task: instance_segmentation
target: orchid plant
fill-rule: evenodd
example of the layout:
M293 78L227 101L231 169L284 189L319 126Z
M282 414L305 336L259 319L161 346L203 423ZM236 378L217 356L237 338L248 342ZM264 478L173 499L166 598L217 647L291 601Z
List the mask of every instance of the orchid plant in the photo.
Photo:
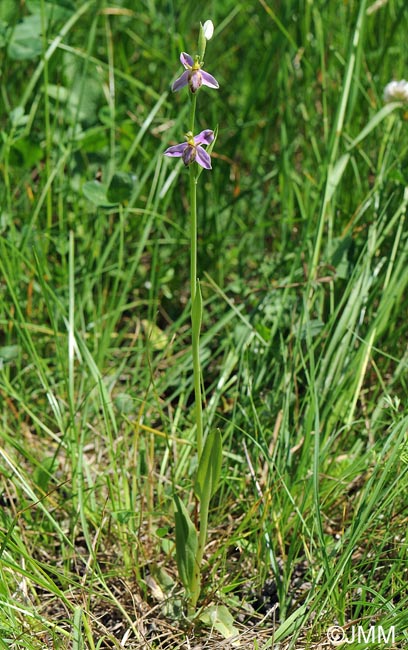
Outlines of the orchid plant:
M190 615L194 612L201 590L201 569L206 541L210 500L217 488L221 472L221 462L222 456L221 435L219 431L209 431L204 442L203 419L202 376L200 361L200 335L203 309L201 292L197 269L197 181L203 169L211 170L211 152L216 139L216 132L207 128L194 136L197 96L203 86L216 90L220 86L215 78L203 69L206 44L213 34L213 26L211 20L200 26L198 46L198 53L194 58L185 52L181 53L180 60L185 70L172 86L174 93L187 86L190 102L189 121L185 142L171 146L164 152L165 156L182 158L184 165L189 168L190 182L190 223L191 245L190 279L192 340L193 379L195 402L194 420L196 439L197 471L194 483L194 493L199 506L198 513L198 527L193 522L187 508L177 494L174 498L175 512L176 555L179 576L186 590Z

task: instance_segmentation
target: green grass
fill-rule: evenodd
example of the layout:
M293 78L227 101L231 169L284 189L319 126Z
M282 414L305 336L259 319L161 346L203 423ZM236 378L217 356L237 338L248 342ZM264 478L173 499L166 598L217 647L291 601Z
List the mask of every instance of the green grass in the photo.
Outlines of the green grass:
M186 94L170 92L170 84L180 72L179 51L194 52L199 22L211 17L217 30L207 49L206 68L219 80L220 90L200 93L196 123L201 128L219 128L211 173L202 173L198 187L199 265L204 304L201 356L206 396L205 427L221 429L224 449L221 487L212 501L201 605L225 604L234 618L242 648L313 648L326 641L329 626L395 626L396 648L407 642L407 378L406 324L408 271L408 242L406 232L408 138L406 105L382 103L385 83L405 76L407 17L403 0L390 0L371 14L367 2L206 2L204 15L194 2L34 0L23 4L7 0L0 2L0 403L0 647L75 649L220 646L219 634L197 622L187 622L175 562L172 501L175 491L194 508L193 397L189 292L188 172L162 155L167 145L182 141L187 117ZM265 609L255 613L267 581L274 582L279 609L265 619Z

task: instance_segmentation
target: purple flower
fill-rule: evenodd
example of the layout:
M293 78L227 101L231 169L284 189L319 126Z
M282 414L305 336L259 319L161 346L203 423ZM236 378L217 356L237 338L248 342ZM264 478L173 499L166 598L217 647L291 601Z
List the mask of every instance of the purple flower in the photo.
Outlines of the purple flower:
M198 56L195 61L189 54L182 52L180 56L180 60L185 69L182 75L173 83L172 88L173 92L177 91L187 85L188 85L192 93L195 93L202 85L217 89L219 88L219 84L213 76L201 69L201 65Z
M165 151L164 155L172 157L182 157L184 164L187 166L195 161L205 169L211 169L211 160L210 156L205 149L201 146L202 144L209 145L214 139L214 131L207 129L194 136L190 131L186 135L186 142L172 146Z

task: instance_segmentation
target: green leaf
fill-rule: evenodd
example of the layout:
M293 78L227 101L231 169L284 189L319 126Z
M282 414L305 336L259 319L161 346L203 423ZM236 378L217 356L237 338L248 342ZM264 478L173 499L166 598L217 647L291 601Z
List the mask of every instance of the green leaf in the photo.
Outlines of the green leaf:
M0 368L3 363L8 363L18 358L19 354L21 353L21 349L19 345L8 345L0 347Z
M135 184L136 177L132 174L121 172L116 172L113 176L108 189L107 196L109 201L120 203L130 200Z
M388 104L387 104L378 111L371 119L365 127L356 138L352 141L348 147L349 152L352 149L364 139L390 114L397 109L401 108L402 102L393 102Z
M71 0L47 0L44 2L41 0L26 0L28 10L33 14L41 15L42 10L44 9L46 18L56 20L66 20L75 10L75 6Z
M350 154L346 153L339 158L336 162L334 166L329 173L328 184L328 193L327 200L331 200L340 182L344 172L346 168L350 158Z
M199 462L194 488L195 494L200 501L208 499L208 502L217 489L221 473L222 457L222 443L220 430L209 432Z
M399 446L399 453L401 461L405 463L406 464L408 464L408 442L406 441L400 445Z
M201 329L202 317L202 296L201 291L200 284L199 280L196 280L196 291L194 299L192 306L192 336L194 341L198 342L200 334Z
M200 614L199 619L206 625L217 630L224 638L228 639L239 635L239 630L234 625L234 619L225 605L214 605L207 608ZM232 645L239 647L241 642L237 639L232 641Z
M8 24L2 20L0 19L0 48L5 46L7 42L7 38Z
M274 641L279 641L296 632L300 628L304 625L305 617L307 614L307 606L303 604L288 616L274 633L273 637Z
M156 350L162 350L168 347L170 342L169 338L165 332L158 327L155 323L150 321L146 319L142 319L141 322L143 328L147 339L155 351Z
M8 47L8 54L11 60L30 60L37 57L42 54L43 44L41 30L41 17L38 15L32 15L24 18L21 22L17 24L12 33Z
M15 2L15 0L1 0L0 5L0 19L8 23L10 23L17 19L19 12L21 12L21 8L18 3Z
M174 496L175 510L176 553L176 559L180 578L186 590L190 593L193 591L195 585L198 585L199 568L196 563L196 557L198 545L198 538L196 529L190 518L188 511L178 496Z
M54 473L56 462L55 458L52 456L44 458L39 466L35 468L33 475L34 481L36 484L44 493L47 492L49 483Z
M112 207L116 205L116 204L109 201L107 197L107 190L106 186L96 180L85 182L82 188L83 193L86 198L97 206L104 207Z
M11 159L14 165L27 168L31 168L41 160L44 154L43 150L39 144L34 142L28 138L24 138L13 143L11 150Z

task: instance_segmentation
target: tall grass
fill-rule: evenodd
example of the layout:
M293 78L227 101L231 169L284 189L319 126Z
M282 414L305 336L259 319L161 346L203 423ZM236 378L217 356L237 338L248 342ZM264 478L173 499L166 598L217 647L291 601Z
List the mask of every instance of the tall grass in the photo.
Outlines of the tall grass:
M222 431L224 452L222 484L210 514L208 560L201 604L226 604L243 647L313 647L325 641L331 625L394 626L400 648L407 639L406 442L406 297L407 273L406 106L383 104L382 91L388 80L405 77L406 12L403 0L391 0L372 13L367 2L207 2L205 13L193 2L27 2L24 6L4 0L0 8L1 239L0 244L0 397L2 404L0 432L0 630L1 648L188 647L188 643L221 643L216 632L186 623L175 569L172 494L190 489L194 474L192 449L193 399L188 292L187 172L162 157L166 147L179 141L185 119L184 103L177 94L169 100L170 82L177 76L179 52L192 50L200 20L213 19L216 29L210 52L221 91L202 102L197 127L220 124L210 183L198 188L199 264L205 311L201 344L207 427Z

